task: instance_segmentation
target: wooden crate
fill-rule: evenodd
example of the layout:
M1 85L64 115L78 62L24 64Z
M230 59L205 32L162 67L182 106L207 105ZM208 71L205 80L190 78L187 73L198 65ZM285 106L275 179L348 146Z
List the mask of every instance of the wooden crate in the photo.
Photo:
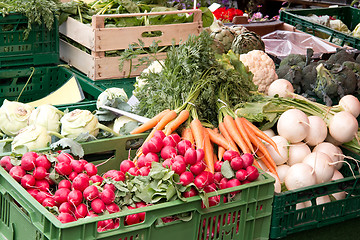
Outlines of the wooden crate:
M198 35L202 30L202 12L198 9L193 9L187 10L159 12L124 14L96 15L92 16L92 25L88 26L70 17L59 28L60 33L91 50L91 55L82 50L63 40L60 41L60 58L87 75L90 79L95 80L134 77L140 75L141 71L147 67L146 65L140 67L135 70L130 71L130 63L125 63L121 72L119 68L120 57L106 57L104 52L115 50L123 50L128 48L131 43L138 43L138 39L142 40L147 48L155 41L161 41L158 46L170 46L174 41L176 45L187 39L189 35ZM183 13L194 14L193 22L186 23L129 27L109 28L105 28L104 24L105 18L111 18L134 17L156 15L178 14ZM143 37L142 34L150 31L161 31L162 35L158 37ZM161 54L159 58L165 58L166 54ZM132 64L137 64L136 58Z

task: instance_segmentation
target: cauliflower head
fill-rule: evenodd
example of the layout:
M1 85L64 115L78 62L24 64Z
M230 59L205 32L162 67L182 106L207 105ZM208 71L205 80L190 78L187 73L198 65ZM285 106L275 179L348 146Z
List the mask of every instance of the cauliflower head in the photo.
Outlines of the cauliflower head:
M277 79L278 79L275 68L275 64L271 58L262 50L253 50L245 54L240 54L239 58L242 63L249 68L249 69L253 74L253 80L254 84L258 86L258 91L267 94L268 89L271 83Z

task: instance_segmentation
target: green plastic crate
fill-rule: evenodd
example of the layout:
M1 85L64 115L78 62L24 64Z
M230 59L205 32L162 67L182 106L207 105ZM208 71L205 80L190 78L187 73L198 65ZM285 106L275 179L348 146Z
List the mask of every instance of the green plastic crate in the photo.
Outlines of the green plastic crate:
M132 93L134 89L134 83L136 82L136 78L135 77L131 78L113 79L99 80L94 81L87 77L86 75L79 71L73 68L72 71L74 71L78 76L82 76L87 81L89 85L95 86L98 88L102 89L102 91L106 90L108 88L115 87L119 88L123 88L129 98L133 95Z
M276 239L286 237L287 235L296 233L307 230L318 228L332 224L337 224L347 220L355 218L360 216L360 178L359 171L353 161L349 161L352 169L354 170L355 178L353 176L351 171L345 163L340 172L344 175L344 179L329 182L299 189L280 193L275 193L274 197L272 218L271 220L270 239ZM332 201L324 204L316 205L316 198L322 196L344 191L347 193L346 198L341 200ZM312 201L312 206L300 209L296 209L296 204L307 201ZM360 156L342 148L344 154L360 161Z
M284 22L294 26L299 30L316 36L318 32L325 33L330 36L329 41L341 46L343 46L346 44L353 47L353 48L360 49L360 38L356 38L350 35L332 29L323 25L317 24L301 18L300 16L306 16L312 14L319 16L324 15L332 16L336 18L341 20L344 24L348 26L349 30L352 31L360 21L360 10L356 8L348 6L341 7L318 8L308 9L297 9L285 10L280 12L280 20Z
M28 21L27 17L16 13L5 16L4 18L0 12L0 68L24 66L33 66L55 64L59 63L59 41L58 22L56 19L51 30L48 29L45 25L33 24L32 29L26 39L24 37L24 31L27 27Z
M125 240L157 240L166 239L179 240L222 239L263 240L268 239L269 235L274 186L274 179L267 174L263 174L263 180L249 183L230 190L224 189L216 193L224 196L235 190L241 190L241 198L237 201L224 203L205 209L201 208L201 199L197 196L190 198L185 202L178 200L146 207L93 218L82 219L72 223L62 224L49 212L27 193L4 169L0 167L0 239L29 239L76 240L80 239ZM100 156L104 153L115 154L115 159L111 160L99 167L99 171L103 172L110 169L119 169L120 162L128 157L129 146L133 155L136 150L127 142L146 138L146 134L141 134L96 141L96 145L91 142L83 144L86 155L84 159L91 155ZM120 228L103 232L97 232L97 221L114 218L120 218ZM126 227L122 224L126 215L145 211L146 215L144 222ZM192 218L185 222L180 220L168 223L158 223L158 219L180 213L190 213ZM208 232L212 233L213 229L215 234L206 235ZM99 164L102 160L93 162ZM208 196L217 194L213 193Z
M16 68L4 69L0 69L0 104L5 99L13 101L16 100L32 73L31 78L18 101L26 103L39 99L46 96L53 91L57 89L61 86L74 75L77 79L84 93L85 98L82 102L55 106L62 110L69 109L70 111L76 108L86 109L92 111L96 109L96 101L98 96L103 90L98 87L88 83L87 78L76 74L69 68L62 66L41 66L37 67Z

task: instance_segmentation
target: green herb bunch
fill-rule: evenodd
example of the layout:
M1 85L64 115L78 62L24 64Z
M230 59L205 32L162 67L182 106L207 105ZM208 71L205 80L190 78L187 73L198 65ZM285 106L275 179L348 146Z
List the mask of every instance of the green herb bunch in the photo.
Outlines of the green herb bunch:
M5 0L7 1L2 0L0 3L0 11L4 17L11 13L20 13L28 18L28 24L27 29L24 30L24 38L27 39L28 35L32 29L32 25L37 24L39 25L44 24L50 31L52 28L58 13L59 5L60 4L58 0Z
M213 40L206 31L202 31L199 36L190 36L186 41L177 45L173 45L167 50L166 58L161 64L163 65L161 72L150 71L141 75L142 86L136 89L136 96L139 101L135 111L140 115L152 117L166 108L175 109L184 104L195 82L202 81L206 82L201 90L199 95L195 101L191 103L195 107L200 119L213 125L217 126L218 112L216 103L219 101L219 91L224 89L230 97L229 103L232 107L240 102L248 100L252 94L251 91L256 91L256 87L252 81L252 73L248 71L235 54L229 53L220 61L212 47ZM131 59L137 54L141 52L138 48L129 48L124 59ZM149 61L156 59L156 54L154 58L149 58ZM136 46L141 48L141 44ZM134 55L130 55L131 51Z

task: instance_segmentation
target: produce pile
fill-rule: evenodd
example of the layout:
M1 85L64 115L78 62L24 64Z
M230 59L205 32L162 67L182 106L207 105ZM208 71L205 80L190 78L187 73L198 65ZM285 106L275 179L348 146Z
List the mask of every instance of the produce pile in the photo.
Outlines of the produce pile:
M51 143L55 147L61 146L63 147L77 145L77 143L115 136L126 135L138 125L136 120L123 116L119 117L110 111L102 109L101 106L107 106L126 111L131 111L131 106L127 103L128 98L124 90L119 88L109 88L99 95L97 101L97 110L92 113L88 110L76 109L70 112L66 110L62 112L54 106L49 104L44 104L34 108L32 105L15 101L4 100L0 108L0 134L2 138L0 141L1 148L0 152L12 152L22 154L30 150L34 150L48 147Z
M339 49L336 54L331 55L329 59L316 61L311 58L312 54L311 50L308 49L308 55L292 54L281 60L279 68L276 71L278 77L286 79L292 83L296 93L306 96L306 97L317 98L330 107L334 102L337 103L340 98L348 94L357 94L360 86L360 56L355 57L354 53L350 53L344 49Z

